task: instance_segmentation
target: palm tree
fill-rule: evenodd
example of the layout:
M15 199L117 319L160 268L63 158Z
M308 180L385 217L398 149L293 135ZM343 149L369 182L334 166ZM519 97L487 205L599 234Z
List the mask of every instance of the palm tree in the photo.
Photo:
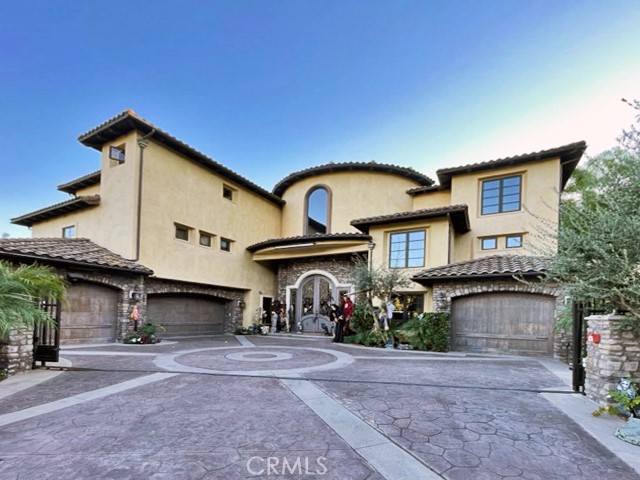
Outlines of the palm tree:
M22 327L30 327L42 323L52 325L53 321L49 314L40 308L37 302L41 299L48 299L52 301L61 301L65 300L66 284L64 279L55 273L51 267L39 265L23 265L15 267L8 262L0 261L0 338L6 338L10 331Z

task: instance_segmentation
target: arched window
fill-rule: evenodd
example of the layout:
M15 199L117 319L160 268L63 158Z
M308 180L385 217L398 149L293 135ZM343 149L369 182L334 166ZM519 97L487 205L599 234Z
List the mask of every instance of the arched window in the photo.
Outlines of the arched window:
M308 192L305 213L305 235L312 235L316 233L329 233L330 207L330 193L326 187L320 186L314 188Z

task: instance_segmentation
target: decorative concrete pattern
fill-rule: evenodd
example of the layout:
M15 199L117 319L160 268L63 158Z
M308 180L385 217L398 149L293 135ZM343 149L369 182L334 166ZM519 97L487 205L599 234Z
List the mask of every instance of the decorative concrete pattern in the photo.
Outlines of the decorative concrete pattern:
M623 422L611 416L600 430L591 428L603 420L589 416L594 403L583 396L567 393L565 365L550 359L389 351L333 344L326 337L276 336L216 337L150 346L103 345L70 349L73 368L40 382L25 380L41 371L16 376L10 381L11 394L0 400L0 478L192 479L319 478L335 480L462 479L639 479L640 466L629 445L613 437L613 429ZM22 391L16 383L25 378Z

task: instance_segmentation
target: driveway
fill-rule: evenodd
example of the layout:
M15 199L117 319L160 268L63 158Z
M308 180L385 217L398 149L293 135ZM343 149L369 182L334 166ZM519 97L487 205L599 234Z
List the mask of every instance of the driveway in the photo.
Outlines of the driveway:
M415 479L640 479L634 459L640 450L612 436L617 419L596 419L587 414L596 407L582 396L571 393L564 378L568 368L552 360L507 356L440 354L378 349L333 344L327 337L222 335L197 339L166 339L158 345L97 345L62 349L66 370L38 370L0 382L0 477L4 479L238 479L317 478L342 480Z

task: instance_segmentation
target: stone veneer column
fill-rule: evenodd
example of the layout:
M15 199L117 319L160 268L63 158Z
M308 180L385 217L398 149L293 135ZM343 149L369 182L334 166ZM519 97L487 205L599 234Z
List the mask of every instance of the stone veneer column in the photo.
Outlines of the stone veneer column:
M586 375L585 384L585 394L594 401L603 404L607 403L608 391L614 388L619 379L624 378L631 375L635 382L640 381L640 372L638 371L640 362L640 337L635 333L630 325L625 325L625 317L618 315L593 315L586 318L589 334L594 333L600 334L601 338L599 343L587 341Z
M33 359L33 330L25 328L26 329L12 330L7 338L0 340L0 369L6 372L9 376L32 369Z

